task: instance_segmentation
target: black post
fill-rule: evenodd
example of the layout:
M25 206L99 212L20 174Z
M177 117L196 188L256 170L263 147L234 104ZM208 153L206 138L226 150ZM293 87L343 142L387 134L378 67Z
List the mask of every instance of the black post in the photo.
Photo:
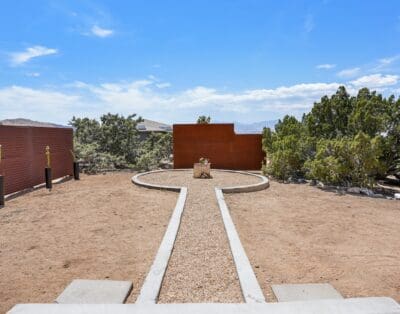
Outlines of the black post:
M50 190L52 189L52 175L51 168L47 167L45 169L45 176L46 184L46 188Z
M73 162L73 163L74 179L77 180L81 179L79 177L80 168L79 170L79 162Z
M4 178L1 174L0 177L0 207L4 206L5 204L5 193Z

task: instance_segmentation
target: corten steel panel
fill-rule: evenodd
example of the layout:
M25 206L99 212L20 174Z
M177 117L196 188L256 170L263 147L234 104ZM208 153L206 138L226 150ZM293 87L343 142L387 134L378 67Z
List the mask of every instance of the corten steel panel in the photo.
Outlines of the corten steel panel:
M193 167L193 163L198 162L199 158L204 157L209 158L213 168L243 170L260 170L262 162L265 156L262 150L262 134L235 134L233 124L175 124L173 127L173 140L174 168L189 168Z
M73 148L73 132L71 128L26 127L12 126L0 126L0 143L2 146L2 160L0 164L0 172L5 178L5 193L8 194L28 188L32 187L45 181L44 174L44 169L46 166L45 147L50 145L51 157L51 163L53 178L57 178L73 174L73 163L72 156L70 152Z

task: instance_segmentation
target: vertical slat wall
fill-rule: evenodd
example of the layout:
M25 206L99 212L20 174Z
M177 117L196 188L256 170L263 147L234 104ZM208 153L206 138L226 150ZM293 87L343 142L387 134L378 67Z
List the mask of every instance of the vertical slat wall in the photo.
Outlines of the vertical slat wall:
M28 188L44 182L44 169L46 165L45 150L46 145L50 146L51 152L51 162L53 179L73 174L72 157L70 152L73 148L73 132L71 128L30 127L10 126L0 126L0 143L2 146L2 160L0 164L0 172L5 178L5 193L8 194Z

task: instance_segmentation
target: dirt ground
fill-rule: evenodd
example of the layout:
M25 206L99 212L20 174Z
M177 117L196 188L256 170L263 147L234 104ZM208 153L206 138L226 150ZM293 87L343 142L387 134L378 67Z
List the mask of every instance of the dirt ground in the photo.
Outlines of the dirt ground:
M5 207L0 210L0 312L3 313L17 303L51 303L74 278L93 279L132 280L134 288L127 302L134 302L155 256L177 199L178 193L145 189L134 185L130 181L132 173L110 173L105 175L82 176L80 181L70 181L54 186L52 193L42 189L21 196L7 202Z
M256 183L261 180L252 176L212 170L213 179L194 179L192 171L165 172L143 176L142 180L147 182L188 187L188 194L179 231L162 285L159 298L159 303L203 303L207 302L240 303L243 299L236 270L231 253L227 237L216 198L214 187L233 186Z
M378 296L389 296L400 302L400 201L378 199L349 195L340 195L306 185L271 183L270 188L261 192L225 195L232 216L247 254L268 301L275 301L270 284L291 283L330 283L345 297Z

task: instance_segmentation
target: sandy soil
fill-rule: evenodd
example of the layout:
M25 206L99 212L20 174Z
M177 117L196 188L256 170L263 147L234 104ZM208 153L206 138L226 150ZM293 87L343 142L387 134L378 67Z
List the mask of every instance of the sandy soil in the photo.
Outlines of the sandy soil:
M145 190L132 184L130 180L132 173L110 173L105 175L82 176L80 181L69 181L55 186L51 193L44 189L38 190L19 197L6 203L6 207L0 210L0 312L3 313L17 303L33 303L40 302L51 303L74 278L92 279L131 280L135 286L127 302L134 302L157 251L179 194L173 192Z
M206 302L243 302L240 286L217 202L214 190L214 186L234 186L260 182L257 178L251 176L220 172L212 171L213 179L193 179L191 171L170 172L145 176L141 179L148 182L188 187L188 195L180 227L174 248L162 286L158 303L186 303L191 302L195 303Z
M225 195L225 197L241 239L264 293L270 302L274 299L270 284L291 283L331 283L344 297L375 296L389 296L400 302L400 201L378 199L349 195L340 195L305 185L272 183L269 189L254 193Z

